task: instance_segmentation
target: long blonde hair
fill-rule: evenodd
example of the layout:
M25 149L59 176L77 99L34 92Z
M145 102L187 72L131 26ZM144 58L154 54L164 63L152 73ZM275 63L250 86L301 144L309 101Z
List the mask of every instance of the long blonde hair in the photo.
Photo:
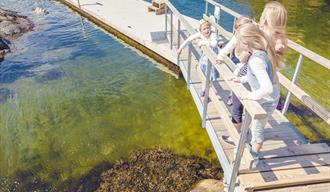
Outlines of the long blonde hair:
M275 46L277 40L280 40L284 46L285 47L284 51L278 52L276 52L277 59L283 62L285 56L287 51L287 39L286 34L287 16L287 12L284 6L280 3L276 1L271 1L266 4L260 18L260 21L263 20L267 22L267 28L268 28L265 32L269 37L274 46Z
M235 22L234 29L236 30L241 26L247 23L252 23L252 19L246 16L241 16L237 18Z
M263 18L267 20L267 24L272 28L284 28L285 30L287 23L287 12L284 6L280 3L276 1L271 1L266 4L263 11L261 15L261 18Z
M278 79L276 73L279 68L280 68L280 64L277 57L276 56L275 52L274 47L271 42L265 34L260 30L258 26L252 23L246 23L238 28L236 31L236 35L238 44L237 45L237 50L239 54L242 50L243 44L247 45L249 49L253 49L262 50L266 51L269 58L272 64L273 81L278 82Z

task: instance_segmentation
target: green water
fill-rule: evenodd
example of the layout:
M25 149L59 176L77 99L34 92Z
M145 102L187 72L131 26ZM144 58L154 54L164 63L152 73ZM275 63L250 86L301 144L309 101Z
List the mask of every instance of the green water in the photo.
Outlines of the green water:
M13 177L24 181L34 178L56 185L67 179L76 178L84 174L94 166L104 161L112 162L126 156L128 152L137 149L155 147L164 147L169 148L180 154L197 155L216 162L216 157L206 132L201 126L201 119L183 79L178 79L160 70L157 64L111 36L96 28L84 20L85 33L80 25L80 18L63 5L52 2L46 2L46 6L51 10L49 16L42 18L33 18L42 26L38 31L27 34L17 41L17 52L10 55L1 64L0 69L2 73L0 80L2 93L0 108L0 176ZM21 1L31 7L39 4L35 2Z
M22 180L31 180L31 177L56 185L67 179L80 177L102 161L114 161L125 156L131 150L149 147L167 147L180 154L197 155L216 162L216 157L206 132L200 126L201 120L183 79L177 79L159 69L157 64L84 20L84 26L80 26L80 17L64 6L53 1L13 0L0 0L0 7L17 10L31 17L37 25L36 30L19 38L15 44L15 52L7 56L5 61L0 64L0 177L11 177ZM329 59L329 3L325 1L284 1L289 13L288 34L290 38ZM316 97L319 102L329 107L329 76L328 71L314 63L307 60L304 64L298 83L310 94ZM288 117L308 139L330 138L329 126L321 123L310 112L301 112L298 117L289 112ZM199 12L190 10L199 10L202 14L204 7L203 1L173 1L180 11L185 10L195 18ZM254 1L230 2L231 8L241 8L259 15L265 2ZM30 10L38 5L51 11L46 17L37 17L31 14ZM290 54L287 68L284 72L288 77L292 76L297 57Z

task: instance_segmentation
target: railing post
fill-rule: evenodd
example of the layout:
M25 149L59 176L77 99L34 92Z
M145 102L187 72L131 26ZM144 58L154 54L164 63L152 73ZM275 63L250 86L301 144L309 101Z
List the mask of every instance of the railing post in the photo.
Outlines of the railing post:
M180 38L181 24L180 20L178 18L178 27L177 34L178 32L177 39L177 49L179 49L180 45Z
M188 63L187 78L187 88L189 91L190 87L191 71L191 59L192 47L191 43L189 43L188 48Z
M301 54L300 54L297 64L293 78L291 82L295 83L297 81L298 77L299 74L301 69L304 58L305 57ZM282 110L282 114L284 115L286 113L290 103L291 99L292 93L289 91L286 98L284 106Z
M234 17L233 25L232 29L234 35L235 32L235 27L237 19L238 18Z
M167 18L168 20L167 16L168 17L167 11L168 13L168 9L166 4L165 7L165 37L167 37Z
M208 2L209 1L205 0L205 14L207 17L208 9Z
M239 169L240 165L244 150L246 140L249 128L249 124L251 117L247 112L245 109L245 118L244 116L241 132L239 142L237 148L237 152L235 158L231 175L230 180L228 191L231 192L233 192L235 187Z
M173 13L171 10L170 17L170 48L172 51L173 45Z
M220 16L221 8L219 6L215 5L214 14L216 20L216 24L219 24ZM219 35L219 33L217 28L216 27L216 32L217 38Z
M203 108L202 123L202 127L205 128L206 128L206 124L207 110L209 99L209 93L210 81L210 77L212 65L208 59L207 67L206 78L205 84L204 86L205 90L201 90L206 92L205 93L203 103Z
M78 1L78 6L80 10L81 8L80 0L76 0Z

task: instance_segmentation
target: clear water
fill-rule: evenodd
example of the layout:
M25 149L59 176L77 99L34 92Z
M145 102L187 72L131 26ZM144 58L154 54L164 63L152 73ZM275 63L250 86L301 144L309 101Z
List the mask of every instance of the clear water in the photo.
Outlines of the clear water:
M86 21L82 31L81 18L63 5L54 1L38 0L0 0L0 7L18 11L32 18L36 25L36 30L21 37L13 45L15 52L9 55L0 65L0 177L17 177L23 172L55 185L69 178L77 178L102 161L114 161L135 149L158 146L170 148L180 154L197 155L216 162L216 158L206 133L200 126L200 117L183 80L177 80L172 76L159 70L158 65L125 44ZM305 1L294 10L289 9L290 14L288 31L291 38L299 38L309 48L329 59L329 3L325 2L310 7L309 1ZM328 106L330 102L327 98L329 81L326 71L321 68L311 72L311 64L306 64L299 80L308 90L310 94L317 96L318 100ZM251 15L260 13L264 4L252 1L222 1L225 5L241 13ZM200 18L204 8L203 1L174 0L173 2L180 11L195 18ZM298 117L297 124L304 128L299 129L312 139L319 138L329 138L330 134L326 126L304 127ZM50 11L50 15L38 17L31 13L31 9L40 6ZM292 74L294 65L290 63L286 73ZM230 27L230 17L224 25ZM308 29L311 24L315 30ZM314 30L320 31L316 36ZM295 15L303 18L295 19ZM316 18L319 22L312 23Z
M28 173L46 182L57 183L70 178L75 178L80 176L102 161L114 161L127 154L131 150L158 146L170 148L180 154L197 155L216 161L215 154L205 131L201 126L201 119L182 78L178 80L172 76L160 70L157 64L118 40L89 23L85 21L83 33L80 23L80 17L63 5L52 1L34 1L30 0L10 1L1 1L0 6L8 9L19 10L23 14L29 15L36 23L37 27L35 31L25 35L15 43L15 52L7 57L0 65L1 100L0 109L0 176L15 177L21 172ZM30 9L38 6L43 7L50 11L49 15L42 17L30 16Z

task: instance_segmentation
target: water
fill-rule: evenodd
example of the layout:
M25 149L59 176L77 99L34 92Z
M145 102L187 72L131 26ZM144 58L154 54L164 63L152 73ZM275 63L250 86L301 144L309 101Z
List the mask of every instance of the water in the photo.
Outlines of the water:
M23 14L31 17L36 24L36 30L21 37L14 43L15 52L9 55L0 65L0 177L12 177L30 182L31 177L56 186L67 179L80 177L94 166L104 161L113 161L127 155L130 150L159 146L170 148L179 154L197 155L216 162L216 158L206 133L200 126L200 117L183 80L177 80L172 76L159 70L158 65L138 52L84 20L84 32L80 23L82 19L66 7L54 1L34 0L0 0L0 7L19 11ZM291 8L288 29L290 38L304 42L306 46L329 59L329 22L329 4L322 0L320 4L309 5L311 1L304 1L296 9ZM329 81L326 71L311 64L304 65L299 84L303 84L311 95L316 96L320 102L328 106L330 102L327 98ZM305 118L294 118L300 130L310 139L329 138L330 134L326 126L302 126L304 120L311 121L316 118ZM265 4L252 1L222 1L225 5L247 15L258 15ZM204 7L203 1L174 0L173 2L180 11L197 19L201 17ZM38 6L50 11L49 16L37 17L31 13L31 9ZM294 63L289 63L286 71L288 75L292 74ZM230 27L231 20L228 16L225 26ZM312 32L320 30L316 35ZM303 19L296 19L299 15ZM319 22L312 22L317 18ZM313 30L308 28L313 25ZM296 1L284 1L287 3Z
M25 35L15 43L15 52L9 55L0 65L0 95L0 176L13 177L19 180L32 180L32 178L56 185L68 179L77 178L88 171L94 166L104 161L114 161L126 155L131 150L158 146L170 148L176 152L181 154L201 156L213 161L217 161L214 152L205 130L201 128L201 120L183 79L178 80L174 77L160 70L157 64L118 40L85 21L83 33L80 23L80 17L63 5L52 1L6 1L1 1L0 6L8 9L17 10L24 14L29 15L36 23L37 27L35 31ZM30 14L31 9L38 6L50 10L50 14L44 17L38 17Z

